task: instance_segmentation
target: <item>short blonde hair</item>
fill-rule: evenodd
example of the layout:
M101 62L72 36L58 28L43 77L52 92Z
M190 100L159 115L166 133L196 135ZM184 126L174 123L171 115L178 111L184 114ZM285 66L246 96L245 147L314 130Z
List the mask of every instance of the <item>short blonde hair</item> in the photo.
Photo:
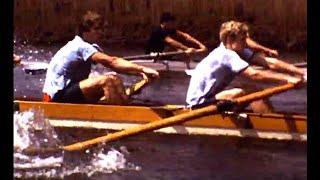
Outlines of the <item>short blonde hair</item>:
M225 22L221 25L219 35L221 43L222 41L225 45L227 38L228 37L230 37L232 39L234 39L239 36L249 36L249 32L248 34L249 29L247 25L243 23L235 21L231 20L233 21L229 21Z

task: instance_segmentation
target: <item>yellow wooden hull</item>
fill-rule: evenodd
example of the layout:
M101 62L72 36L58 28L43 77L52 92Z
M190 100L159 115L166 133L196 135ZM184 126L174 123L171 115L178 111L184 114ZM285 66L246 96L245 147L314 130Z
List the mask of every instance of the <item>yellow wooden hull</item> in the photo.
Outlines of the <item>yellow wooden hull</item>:
M51 103L32 101L15 101L15 105L19 111L25 111L32 108L37 109L39 108L43 110L45 117L49 120L52 125L57 127L88 128L108 129L117 130L125 129L134 126L152 121L156 121L182 113L190 110L182 106L173 105L169 106L154 107L138 106L126 106L104 105L83 104ZM240 113L242 114L232 114L214 114L195 119L182 124L157 130L156 132L183 134L225 135L245 137L251 137L275 139L294 140L307 141L307 119L306 115L278 114Z

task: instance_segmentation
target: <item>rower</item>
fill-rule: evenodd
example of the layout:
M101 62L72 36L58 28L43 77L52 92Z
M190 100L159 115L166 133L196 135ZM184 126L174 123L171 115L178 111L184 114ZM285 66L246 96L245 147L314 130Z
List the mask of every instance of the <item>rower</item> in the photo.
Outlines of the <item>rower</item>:
M152 30L151 34L147 42L147 45L145 53L147 54L163 52L165 47L165 45L169 45L175 48L175 49L184 51L188 56L192 53L199 52L205 52L207 49L203 44L187 33L184 32L176 29L175 26L175 18L171 13L165 12L161 15L160 21L160 25L156 27ZM200 49L196 50L194 47L189 47L179 42L175 39L174 40L174 36L179 37L188 42L190 42L196 45ZM186 65L189 70L190 68L190 57L186 57ZM168 58L172 58L170 57L165 57Z
M128 96L125 92L123 83L120 77L115 73L111 73L103 75L99 75L94 77L89 77L92 64L99 63L117 72L132 75L142 76L145 80L151 77L159 77L159 73L153 69L135 64L124 59L106 54L100 51L98 46L92 43L97 43L103 38L103 16L89 10L83 17L78 29L79 34L77 35L57 52L49 63L43 90L44 96L44 101L54 102L75 103L95 103L102 99L108 104L125 104L128 100Z
M301 73L299 68L290 68L293 66L277 61L269 61L267 60L263 61L268 67L278 67L272 70L281 70L286 69L300 77L297 77L286 74L261 70L252 69L250 58L242 56L247 53L247 40L249 36L248 31L248 26L244 23L233 21L229 21L222 24L220 30L220 45L216 48L196 66L195 70L192 72L186 99L187 104L191 107L200 107L221 100L230 100L248 93L259 90L253 85L246 85L242 84L237 87L227 87L236 76L242 76L251 80L263 82L277 82L298 84L302 82L303 73ZM273 108L267 99L255 101L250 104L253 111L268 113L273 111ZM278 65L279 62L282 65Z

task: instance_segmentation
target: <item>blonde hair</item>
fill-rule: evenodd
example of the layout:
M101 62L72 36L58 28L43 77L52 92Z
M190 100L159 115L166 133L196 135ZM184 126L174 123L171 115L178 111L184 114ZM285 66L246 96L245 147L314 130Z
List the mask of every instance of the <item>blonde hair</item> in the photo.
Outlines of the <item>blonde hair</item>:
M221 42L226 43L227 37L230 37L233 41L236 37L241 36L249 36L249 32L248 34L249 29L247 25L243 23L235 21L231 20L233 21L228 21L223 23L220 28L219 37Z
M94 24L96 22L103 20L102 16L99 14L93 11L87 11L82 17L80 25L79 23L78 31L80 36L82 36L82 33L85 32L89 31L90 29Z

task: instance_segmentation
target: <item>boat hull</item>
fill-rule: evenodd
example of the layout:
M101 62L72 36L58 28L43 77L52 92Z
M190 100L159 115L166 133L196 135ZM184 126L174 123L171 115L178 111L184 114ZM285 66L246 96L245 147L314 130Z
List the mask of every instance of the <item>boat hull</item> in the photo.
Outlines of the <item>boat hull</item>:
M157 107L135 106L125 106L103 105L83 104L51 103L32 101L15 101L15 105L19 111L25 111L31 109L42 109L44 113L45 118L47 118L53 126L58 127L83 128L92 128L118 130L129 128L137 125L159 120L189 111L190 109L180 106L174 105ZM177 125L156 130L155 132L183 134L223 135L245 137L252 137L272 139L277 139L307 141L307 117L304 115L282 114L270 114L248 113L234 114L236 113L229 113L227 114L214 114L202 117Z

